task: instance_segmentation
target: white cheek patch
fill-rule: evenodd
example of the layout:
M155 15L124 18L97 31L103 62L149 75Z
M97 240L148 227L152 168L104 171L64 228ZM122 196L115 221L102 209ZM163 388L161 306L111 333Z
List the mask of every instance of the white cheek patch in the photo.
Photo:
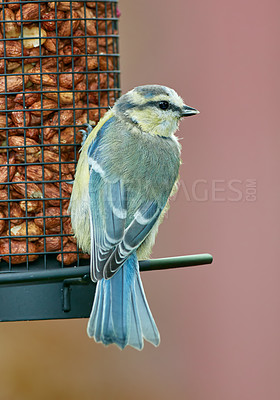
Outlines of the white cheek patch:
M158 131L160 136L170 136L174 134L178 128L178 123L176 119L172 118L168 119L163 119L162 121L157 128Z

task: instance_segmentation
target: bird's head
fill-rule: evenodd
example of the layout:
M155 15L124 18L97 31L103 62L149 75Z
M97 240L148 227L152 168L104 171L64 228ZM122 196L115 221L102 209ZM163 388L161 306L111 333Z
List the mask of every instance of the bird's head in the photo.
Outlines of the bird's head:
M113 110L116 116L138 127L144 132L168 137L175 133L178 128L179 121L184 117L198 114L200 112L195 109L184 104L182 99L174 90L164 86L156 85L146 85L137 87L123 95L117 101L113 108Z

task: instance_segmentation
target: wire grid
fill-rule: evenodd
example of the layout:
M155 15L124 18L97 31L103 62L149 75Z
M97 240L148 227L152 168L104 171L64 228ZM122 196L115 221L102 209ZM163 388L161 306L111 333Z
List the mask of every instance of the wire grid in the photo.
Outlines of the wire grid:
M26 2L18 1L1 1L0 6L0 191L0 271L30 270L36 265L38 269L59 268L71 265L85 265L88 256L78 251L71 227L71 221L67 210L82 136L79 130L85 122L94 125L119 96L118 11L116 1L67 1L57 1L53 2L39 1Z

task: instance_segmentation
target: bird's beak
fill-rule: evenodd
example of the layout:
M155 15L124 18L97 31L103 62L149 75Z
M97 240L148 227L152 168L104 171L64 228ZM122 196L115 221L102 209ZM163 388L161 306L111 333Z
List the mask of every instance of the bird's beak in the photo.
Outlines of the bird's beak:
M184 105L183 108L182 115L181 113L182 117L186 117L194 115L201 113L200 112L194 108L190 107L191 106Z

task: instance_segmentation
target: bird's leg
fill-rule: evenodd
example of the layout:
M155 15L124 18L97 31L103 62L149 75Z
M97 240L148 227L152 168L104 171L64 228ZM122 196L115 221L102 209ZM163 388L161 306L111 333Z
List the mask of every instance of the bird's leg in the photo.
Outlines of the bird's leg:
M86 130L82 129L78 130L82 133L83 136L83 139L81 143L81 146L83 146L88 136L91 132L93 128L90 124L86 123L87 124L83 124L86 128Z

